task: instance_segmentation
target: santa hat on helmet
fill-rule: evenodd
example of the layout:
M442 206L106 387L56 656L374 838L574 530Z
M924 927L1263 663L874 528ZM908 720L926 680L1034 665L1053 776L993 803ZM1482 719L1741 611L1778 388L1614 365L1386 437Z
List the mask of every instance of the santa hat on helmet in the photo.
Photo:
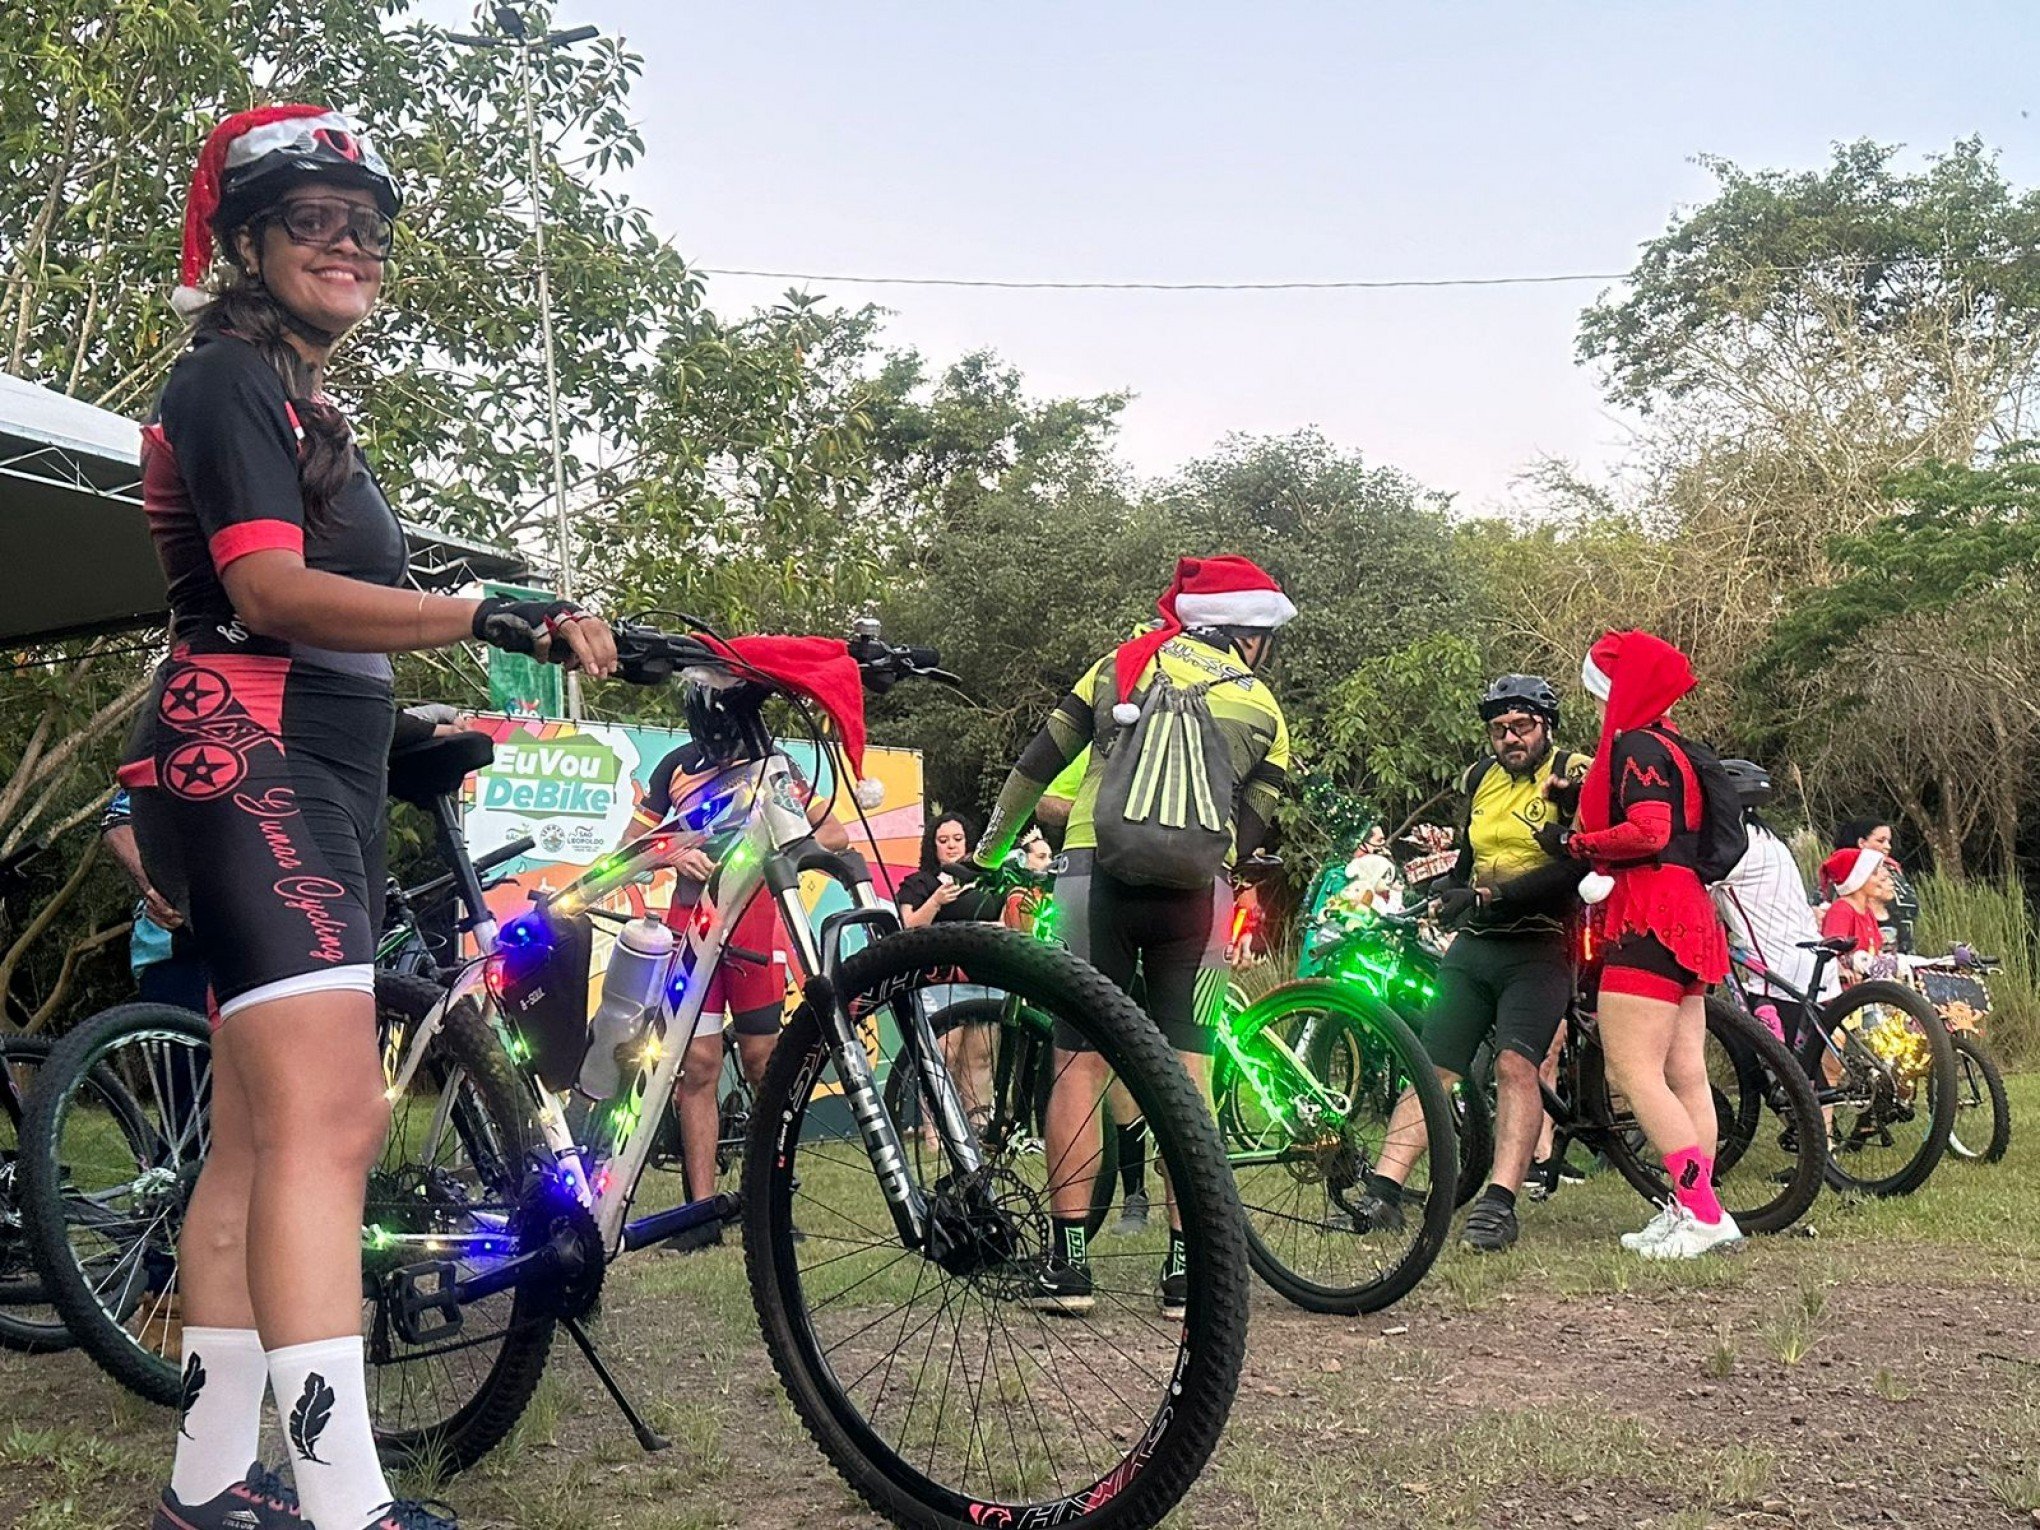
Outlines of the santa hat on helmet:
M1833 887L1837 895L1845 896L1857 892L1867 884L1887 859L1881 852L1869 849L1844 848L1836 851L1822 864L1821 871L1823 879Z
M182 317L190 319L212 300L200 287L215 260L215 228L229 174L282 150L299 148L308 137L317 142L321 136L337 160L358 162L364 182L375 187L386 212L393 216L395 190L380 159L368 145L360 124L346 115L321 105L279 104L239 112L222 120L208 137L194 169L185 211L179 286L172 292L172 307Z
M1295 617L1298 612L1275 579L1247 557L1235 555L1179 558L1171 586L1156 602L1163 623L1120 646L1115 655L1116 704L1112 716L1122 726L1133 724L1139 714L1130 697L1148 666L1167 642L1188 628L1218 628L1277 629Z

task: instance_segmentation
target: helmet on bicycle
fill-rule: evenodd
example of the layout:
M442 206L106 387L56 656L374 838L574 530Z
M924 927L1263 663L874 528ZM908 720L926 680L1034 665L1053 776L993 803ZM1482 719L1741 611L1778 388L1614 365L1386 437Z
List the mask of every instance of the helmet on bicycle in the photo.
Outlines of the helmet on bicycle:
M1721 767L1735 787L1740 802L1745 809L1759 807L1769 802L1774 794L1774 784L1769 772L1760 765L1747 759L1721 759Z
M1479 703L1479 715L1484 722L1512 712L1528 712L1543 718L1554 730L1560 724L1560 702L1557 693L1548 681L1539 675L1507 674L1498 678L1488 686Z

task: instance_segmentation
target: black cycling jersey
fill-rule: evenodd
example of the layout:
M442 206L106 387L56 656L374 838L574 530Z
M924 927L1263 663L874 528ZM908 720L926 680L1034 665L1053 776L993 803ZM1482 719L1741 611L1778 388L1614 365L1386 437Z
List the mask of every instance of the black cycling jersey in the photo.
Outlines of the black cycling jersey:
M308 567L379 585L399 584L407 567L403 531L358 454L356 474L330 507L308 517L297 477L297 413L276 374L253 347L236 338L201 339L176 365L143 441L144 501L174 608L172 645L134 730L119 778L130 788L138 843L152 883L180 908L211 974L220 1012L288 993L369 986L382 903L387 761L395 713L387 655L338 653L254 635L237 619L221 575L237 558L274 547L301 552Z
M253 636L239 624L221 576L226 566L252 552L277 548L299 552L308 567L390 587L401 583L408 563L403 530L357 449L354 476L328 507L308 518L298 479L299 415L279 376L254 346L233 336L202 336L173 368L152 421L142 430L143 497L149 525L168 582L173 641L193 639L209 629L241 651L285 655L352 672L388 677L390 664L383 654L345 654Z

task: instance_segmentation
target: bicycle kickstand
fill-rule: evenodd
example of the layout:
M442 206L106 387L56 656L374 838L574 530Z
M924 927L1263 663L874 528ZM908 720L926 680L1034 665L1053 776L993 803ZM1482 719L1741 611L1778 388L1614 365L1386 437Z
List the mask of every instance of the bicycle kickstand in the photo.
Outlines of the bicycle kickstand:
M566 1318L561 1323L586 1358L597 1378L624 1416L633 1431L640 1446L648 1453L669 1448L673 1441L652 1429L635 1407L601 1357L579 1318Z

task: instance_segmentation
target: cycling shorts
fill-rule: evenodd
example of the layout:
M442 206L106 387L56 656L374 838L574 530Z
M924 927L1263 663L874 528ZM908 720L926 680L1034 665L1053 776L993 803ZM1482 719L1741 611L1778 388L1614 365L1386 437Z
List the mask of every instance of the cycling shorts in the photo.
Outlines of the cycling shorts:
M1613 943L1606 952L1600 983L1600 992L1628 994L1674 1004L1705 993L1706 986L1695 973L1680 963L1668 947L1649 933L1629 932Z
M1138 974L1145 1009L1172 1047L1180 1052L1208 1055L1213 1049L1214 1031L1198 1022L1197 988L1199 976L1209 962L1215 935L1224 928L1214 916L1219 899L1216 887L1186 890L1125 883L1093 866L1074 891L1068 875L1058 879L1057 898L1063 910L1082 906L1081 948L1073 938L1070 946L1123 991L1132 991ZM1054 1034L1057 1046L1076 1051L1093 1049L1074 1029L1058 1021ZM1219 959L1223 961L1223 935L1218 936Z
M1090 961L1090 891L1095 852L1087 847L1068 852L1065 870L1057 876L1053 890L1056 937L1075 955ZM1200 969L1208 975L1231 973L1228 953L1234 904L1231 882L1220 878L1214 882L1211 926L1201 958Z
M1490 1036L1498 1049L1513 1051L1540 1066L1546 1058L1572 995L1572 972L1564 935L1536 933L1506 935L1462 931L1440 959L1433 1000L1421 1026L1421 1041L1434 1065L1461 1078L1469 1076L1477 1050Z
M741 1035L777 1036L783 1022L787 987L785 957L777 948L779 925L777 906L769 893L760 890L737 921L709 987L694 1034L696 1038L719 1034L727 1010L732 1028ZM767 957L762 964L735 955L730 946Z
M186 915L192 943L211 973L215 1023L263 1002L329 989L373 992L373 962L384 902L386 777L394 710L391 687L378 676L344 673L283 655L180 644L160 667L130 741L120 779L131 791L138 846L152 883Z

